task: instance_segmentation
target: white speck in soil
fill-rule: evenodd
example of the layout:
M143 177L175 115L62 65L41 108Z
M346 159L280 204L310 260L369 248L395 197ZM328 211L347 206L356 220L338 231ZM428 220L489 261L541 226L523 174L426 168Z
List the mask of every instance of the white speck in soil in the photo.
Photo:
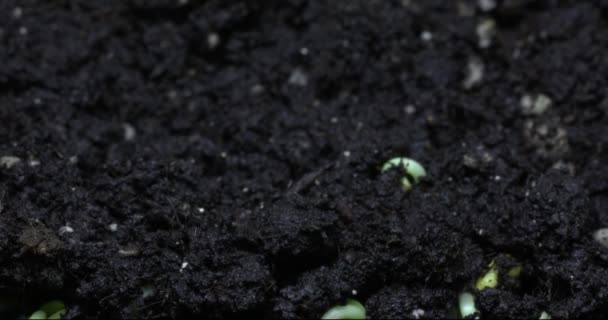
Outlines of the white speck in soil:
M243 194L244 193L248 193L249 192L249 188L245 187L242 189Z
M330 122L334 124L338 123L338 118L336 117L332 117L330 120Z
M73 233L74 231L74 229L68 225L64 226L62 226L58 231L59 235L62 235L66 233Z
M181 6L187 5L189 2L189 0L178 0L178 4Z
M220 157L225 158L227 157L227 153L225 152L221 152L220 155Z
M130 248L120 249L118 250L119 255L126 256L135 256L139 254L139 250L137 248L129 247Z
M136 136L136 132L135 128L131 125L127 123L125 123L124 122L123 127L124 132L123 137L125 141L130 141L134 140Z
M34 99L34 103L37 107L38 106L42 104L42 102L41 98L36 98Z
M4 157L0 157L0 167L3 167L7 169L10 169L16 165L21 162L21 159L17 157L13 156L2 156Z
M302 47L300 50L300 54L304 56L308 55L309 53L309 49L305 47Z
M410 104L411 105L407 105L404 109L405 113L408 115L413 115L416 111L416 110L415 106Z
M69 162L72 164L77 164L78 162L78 158L77 156L73 156L69 158Z
M546 95L541 93L536 95L527 94L523 95L520 100L520 104L521 110L524 115L541 115L550 108L552 104L552 100Z
M205 208L199 207L198 210L199 213L204 213L205 212Z
M420 36L423 41L428 42L432 41L433 37L433 35L430 31L426 30L423 30Z
M351 156L351 152L347 150L348 151L344 151L343 153L344 157L348 157L347 158Z
M29 162L29 166L34 167L36 167L40 165L42 163L39 160L35 159L31 159Z
M13 17L16 19L18 19L22 17L23 11L21 7L15 7L12 12Z
M180 273L189 265L189 263L185 261L181 264Z
M487 48L491 46L494 37L496 33L496 22L492 19L487 18L481 21L477 26L476 31L478 38L478 46L481 48Z
M108 226L108 227L111 232L116 232L118 229L118 225L115 223L113 223Z
M497 5L496 0L478 0L478 5L481 10L485 12L491 11L491 10L495 9Z
M415 319L419 319L420 317L424 316L425 312L423 309L414 309L411 314Z
M358 294L357 290L352 290L351 292L353 296L356 296Z
M468 90L471 89L479 84L483 81L484 65L480 58L475 57L471 57L468 62L467 67L467 75L463 82L463 87Z
M496 181L500 181L502 179L500 175L499 177L498 175L494 177L495 182Z
M216 33L212 32L207 35L207 44L209 48L213 50L219 46L221 40L219 35Z
M607 248L608 248L608 228L601 228L603 229L596 230L593 234L593 236L594 240L603 246Z
M251 94L256 95L257 95L263 92L264 91L264 87L260 84L256 84L252 86L250 90Z
M26 27L20 27L19 30L19 34L24 36L28 34L29 31L28 30Z
M308 85L308 77L306 73L302 70L298 68L297 68L292 71L292 72L289 78L288 82L293 85L297 86L304 87Z

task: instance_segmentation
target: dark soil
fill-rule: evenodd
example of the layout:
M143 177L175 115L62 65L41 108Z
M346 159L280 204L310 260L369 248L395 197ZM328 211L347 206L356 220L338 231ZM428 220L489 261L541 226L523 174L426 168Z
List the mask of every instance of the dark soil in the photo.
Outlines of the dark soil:
M0 312L12 317L28 315L44 302L60 298L68 308L67 318L173 318L198 315L208 318L246 317L287 318L318 318L330 307L352 297L362 302L371 318L409 318L419 308L427 318L453 315L459 292L474 292L482 318L538 318L542 310L555 317L602 317L608 314L608 250L593 240L592 233L608 223L608 1L505 0L486 13L473 1L403 0L231 0L92 0L69 1L1 0L0 5L0 157L5 157L0 168ZM430 174L409 192L402 190L399 171L379 172L383 162L398 155L420 160ZM499 287L478 292L471 285L493 258L499 266ZM477 30L489 17L496 22L496 33L488 48L481 48ZM484 64L483 80L463 86L469 62L477 59ZM553 103L545 110L522 109L522 97L548 96ZM515 264L524 268L517 280L503 276ZM143 297L142 288L154 288L153 294Z

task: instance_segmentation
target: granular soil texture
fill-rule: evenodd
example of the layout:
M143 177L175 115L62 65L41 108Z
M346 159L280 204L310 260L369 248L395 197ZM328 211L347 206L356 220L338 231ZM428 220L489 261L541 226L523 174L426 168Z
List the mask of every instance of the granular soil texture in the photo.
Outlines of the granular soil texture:
M432 0L255 0L120 0L40 1L2 0L0 8L0 311L7 316L27 316L45 301L60 299L68 306L65 318L130 318L227 317L314 318L350 297L362 302L372 318L441 318L455 315L459 293L473 292L481 318L538 318L543 310L555 318L602 317L608 313L608 250L593 240L593 231L608 225L608 2L564 0L444 1ZM408 191L402 190L400 170L380 171L384 162L399 155L416 159L427 168L428 177ZM499 271L499 286L478 291L472 285L493 260ZM508 272L521 265L519 277L508 277Z

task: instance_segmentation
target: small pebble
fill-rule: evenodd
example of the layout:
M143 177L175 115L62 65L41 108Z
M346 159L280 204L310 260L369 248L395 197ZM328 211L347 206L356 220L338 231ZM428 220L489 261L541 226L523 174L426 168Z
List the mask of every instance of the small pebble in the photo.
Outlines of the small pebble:
M596 241L603 246L607 248L608 248L608 228L603 228L594 232L593 235L594 240Z
M547 111L552 105L552 100L546 95L541 93L536 95L525 94L520 100L520 104L521 110L524 115L540 115Z
M430 31L426 30L422 32L420 36L423 41L428 42L432 41L433 37L433 35Z
M66 233L73 233L74 231L74 229L68 225L64 226L62 226L58 231L59 235L62 235Z
M473 57L469 59L467 66L467 76L463 82L463 87L468 90L476 86L482 82L483 78L484 70L484 66L481 60L477 57Z
M293 85L297 86L304 87L308 85L308 77L304 71L298 68L297 68L292 71L292 72L289 78L288 82Z
M496 0L478 0L478 5L481 10L485 12L491 11L491 10L495 9L497 5Z
M415 106L410 104L411 105L407 105L404 110L407 115L411 115L415 113L416 111L416 110Z
M181 266L180 271L181 273L189 264L188 262L184 261Z
M124 132L123 137L125 141L132 141L136 136L136 132L135 128L131 125L127 123L125 123L124 122L123 127Z
M414 309L411 314L415 319L419 319L420 317L424 316L425 312L423 309Z
M4 157L0 157L0 167L3 167L7 169L10 169L16 165L21 162L21 159L17 157L13 156L2 156Z
M478 46L481 48L487 48L491 46L494 37L496 33L496 22L492 19L483 19L477 26L476 31L478 38Z
M23 11L21 7L15 7L12 13L14 18L18 19L22 17Z
M219 46L221 40L220 39L219 35L216 33L211 33L207 35L207 44L209 48L213 50Z
M115 223L113 223L108 226L108 227L111 232L116 232L118 229L118 225Z

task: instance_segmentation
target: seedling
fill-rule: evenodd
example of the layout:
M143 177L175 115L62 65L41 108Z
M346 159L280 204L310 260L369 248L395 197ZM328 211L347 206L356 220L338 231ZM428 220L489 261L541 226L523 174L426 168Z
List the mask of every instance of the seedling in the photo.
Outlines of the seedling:
M510 277L515 279L519 277L521 273L522 269L522 267L521 265L517 265L508 270L510 271L508 271L507 275Z
M476 289L480 291L488 287L491 288L495 288L498 284L498 269L494 260L492 260L490 264L488 266L489 268L487 272L477 280L475 285Z
M426 171L422 165L416 161L412 159L403 157L398 157L390 160L384 164L382 168L382 173L393 168L402 168L405 172L405 177L402 178L402 185L405 190L410 190L412 186L412 183L418 183L420 179L426 176Z
M40 309L34 312L29 318L31 320L47 320L45 319L54 320L58 320L62 319L62 317L66 312L64 302L57 300L46 303Z
M470 293L465 292L459 295L459 306L460 314L463 319L471 315L476 314L477 310L475 306L475 297Z
M357 320L366 318L366 313L365 309L363 305L357 301L352 299L347 299L347 303L344 305L339 305L332 308L325 313L322 317L322 319L353 319Z

